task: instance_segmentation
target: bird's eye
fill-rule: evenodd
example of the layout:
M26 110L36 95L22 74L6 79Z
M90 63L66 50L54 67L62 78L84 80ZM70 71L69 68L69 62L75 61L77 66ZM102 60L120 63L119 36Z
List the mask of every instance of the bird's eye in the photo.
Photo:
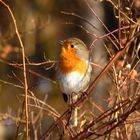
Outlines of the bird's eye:
M74 48L74 45L72 44L69 46L72 48Z

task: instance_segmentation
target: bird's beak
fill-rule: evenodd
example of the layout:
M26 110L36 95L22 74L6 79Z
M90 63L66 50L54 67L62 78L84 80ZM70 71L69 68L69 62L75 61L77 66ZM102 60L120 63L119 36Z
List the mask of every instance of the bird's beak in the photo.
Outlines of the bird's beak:
M62 53L63 55L66 51L65 47L62 47Z

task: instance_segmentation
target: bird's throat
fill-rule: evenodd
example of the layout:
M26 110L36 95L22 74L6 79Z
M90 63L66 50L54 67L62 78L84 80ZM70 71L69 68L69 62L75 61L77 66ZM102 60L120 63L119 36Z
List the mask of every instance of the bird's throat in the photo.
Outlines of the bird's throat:
M74 50L72 51L66 50L68 51L64 50L61 52L60 61L60 67L63 73L67 74L68 73L74 71L76 71L82 74L86 72L87 66L87 64L85 60L82 60L77 56L75 51Z

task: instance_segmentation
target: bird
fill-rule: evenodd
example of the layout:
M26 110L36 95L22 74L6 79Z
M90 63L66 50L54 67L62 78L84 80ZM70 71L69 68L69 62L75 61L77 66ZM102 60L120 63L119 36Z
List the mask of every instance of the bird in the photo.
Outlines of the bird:
M56 69L57 80L60 88L64 96L63 96L66 101L68 96L68 104L71 105L76 102L78 98L82 95L83 92L85 92L89 85L91 77L92 70L92 66L90 62L90 58L89 51L85 43L81 40L77 38L73 37L72 37L60 42L61 48L61 49L59 57L58 62ZM74 125L75 126L77 126L77 120L75 120ZM77 113L75 110L74 115L76 118Z

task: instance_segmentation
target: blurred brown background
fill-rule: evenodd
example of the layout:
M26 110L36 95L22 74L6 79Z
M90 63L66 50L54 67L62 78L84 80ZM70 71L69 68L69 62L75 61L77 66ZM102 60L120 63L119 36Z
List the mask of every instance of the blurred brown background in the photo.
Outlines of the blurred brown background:
M88 35L85 31L75 25L81 25L91 32L96 34L98 37L104 33L104 29L101 25L101 23L97 20L83 0L35 0L31 1L27 0L14 0L12 1L8 0L4 0L10 7L16 19L17 25L26 51L26 55L29 61L34 63L43 62L47 60L57 60L60 48L58 42L69 37L77 37L81 39L86 43L88 47L92 42L95 37ZM39 77L28 72L27 74L28 80L28 84L29 88L35 95L39 99L43 100L47 97L45 101L48 105L49 104L62 114L67 107L67 104L63 100L61 93L58 86L51 81L55 79L55 69L54 67L48 70L45 69L51 65L49 63L48 65L36 66L27 66L27 68L32 70L42 75L44 78ZM6 81L14 84L21 85L23 80L22 70L13 67L1 61L0 66L0 79L2 80L0 84L0 111L1 115L6 113L14 116L18 116L20 111L21 111L23 90L3 82ZM21 58L21 48L19 42L15 33L13 22L6 8L0 3L0 59L10 63L22 63ZM100 2L90 0L91 6L96 12L96 13L108 27L110 31L116 28L116 21L113 14L111 5L106 2ZM106 64L107 56L104 52L103 44L103 40L99 40L96 44L96 47L93 52L93 57L94 61L100 65L104 66ZM10 124L5 127L10 131L6 131L8 139L13 139L15 132L15 126L13 121L8 116L5 120L1 117L1 123ZM60 12L63 11L73 13L80 15L88 20L97 27L98 31L93 28L82 20L74 16L65 15ZM45 131L51 123L51 119L47 118L42 124ZM95 95L100 104L106 105L104 99L102 102L96 94ZM74 25L66 25L67 21L76 24ZM94 71L96 76L99 71L95 69ZM107 95L101 94L102 98L106 98ZM102 85L102 91L106 92L103 87L107 85ZM97 93L101 92L98 88ZM45 77L51 79L49 80L45 79Z

